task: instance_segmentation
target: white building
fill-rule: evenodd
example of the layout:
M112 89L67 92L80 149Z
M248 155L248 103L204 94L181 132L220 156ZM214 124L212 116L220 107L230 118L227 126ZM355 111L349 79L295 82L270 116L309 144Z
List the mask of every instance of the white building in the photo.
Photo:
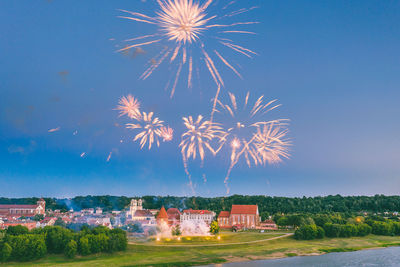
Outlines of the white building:
M205 222L206 224L210 225L212 221L213 221L216 214L214 212L206 210L194 210L190 209L188 210L184 210L182 214L180 216L180 221L181 223L185 221Z
M126 215L128 221L139 222L145 225L155 225L156 223L155 217L150 210L143 209L143 203L142 199L136 200L137 199L132 199L130 204L129 211Z

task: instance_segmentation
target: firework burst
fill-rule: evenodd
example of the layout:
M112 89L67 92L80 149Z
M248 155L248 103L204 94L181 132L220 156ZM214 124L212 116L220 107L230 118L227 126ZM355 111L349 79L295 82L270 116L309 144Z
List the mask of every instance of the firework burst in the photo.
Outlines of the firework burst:
M244 31L241 27L257 23L249 21L245 22L239 22L219 23L220 20L227 19L256 8L254 7L247 9L243 8L229 12L230 5L217 9L227 13L221 15L217 14L213 14L209 15L209 7L213 4L213 0L202 1L194 0L157 0L159 9L152 17L141 13L122 10L121 11L128 15L119 17L130 20L155 25L157 28L156 32L149 34L125 40L132 43L119 50L121 52L134 48L159 43L163 43L166 47L152 60L151 64L140 77L146 80L163 62L176 63L176 67L175 76L171 90L171 97L173 96L180 76L184 68L187 69L187 86L192 87L192 81L193 71L196 62L203 62L215 82L218 86L225 85L217 67L217 61L232 70L237 76L242 77L235 67L227 58L223 56L221 51L213 49L206 51L207 38L211 38L223 47L230 49L240 54L250 57L256 53L249 49L237 44L230 38L236 34L254 34L254 32Z
M188 169L188 159L191 158L196 159L196 155L199 154L202 164L205 156L205 149L209 150L212 154L216 155L216 151L211 147L211 141L216 138L221 138L221 136L225 134L222 128L217 124L210 121L204 120L202 115L199 115L195 121L191 116L187 117L183 117L184 126L186 127L187 131L182 134L182 139L180 144L184 169L188 177L189 181L189 186L191 189L193 194L195 194L194 186L193 185L191 175Z
M163 139L164 142L167 142L172 140L173 138L173 129L168 126L166 127L161 127L160 130L160 135Z
M248 91L242 103L238 103L237 97L232 93L228 93L229 99L228 104L223 104L221 101L217 100L219 110L215 109L218 114L227 114L228 118L224 117L224 124L227 128L224 135L220 140L220 145L216 150L217 154L224 146L227 146L230 154L230 164L224 182L227 189L227 193L229 193L229 188L228 183L231 171L241 158L245 159L247 165L251 167L252 163L256 165L272 161L267 159L268 157L272 158L275 155L284 155L272 150L268 153L261 151L261 136L260 127L267 127L267 129L272 129L272 125L284 126L286 121L281 119L275 120L267 120L267 113L281 106L277 104L275 99L268 102L264 102L264 96L260 96L253 104L250 104L250 95ZM283 136L276 134L277 140L288 133L284 132ZM286 142L282 142L282 148L285 147ZM257 140L258 147L255 146ZM289 156L286 151L286 156ZM275 128L273 132L275 135Z
M258 127L257 132L254 136L253 145L254 145L254 149L260 157L262 164L274 164L282 162L282 158L289 159L289 147L291 143L286 137L288 130L283 128L283 131L279 125L269 124Z
M129 118L134 119L140 119L141 115L140 110L140 102L131 95L127 95L129 96L124 96L119 100L119 104L116 109L120 111L120 115L118 116L122 116L127 115Z

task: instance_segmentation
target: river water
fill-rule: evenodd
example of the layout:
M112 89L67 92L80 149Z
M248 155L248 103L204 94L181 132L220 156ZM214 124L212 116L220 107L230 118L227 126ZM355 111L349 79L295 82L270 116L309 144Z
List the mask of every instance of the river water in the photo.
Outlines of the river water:
M216 266L217 267L285 267L289 266L302 267L356 267L360 266L367 267L373 266L380 267L400 267L400 247L388 247L390 248L365 250L353 252L330 253L317 256L313 256L293 257L280 259L255 261L232 263L212 265L208 265L208 267Z

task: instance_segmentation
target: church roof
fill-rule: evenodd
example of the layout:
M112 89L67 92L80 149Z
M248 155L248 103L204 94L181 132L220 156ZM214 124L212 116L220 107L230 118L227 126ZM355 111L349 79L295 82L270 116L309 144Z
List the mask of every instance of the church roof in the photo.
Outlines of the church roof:
M163 205L162 208L160 210L159 214L157 215L157 219L168 219L168 215Z
M228 211L221 211L218 217L229 217L230 216L230 212Z
M15 204L11 205L0 205L0 209L11 209L15 208L26 209L35 209L39 206L37 205L20 205Z
M153 214L148 210L137 210L134 215L136 217L153 217Z
M232 205L231 214L252 214L256 215L258 210L258 206L256 205Z

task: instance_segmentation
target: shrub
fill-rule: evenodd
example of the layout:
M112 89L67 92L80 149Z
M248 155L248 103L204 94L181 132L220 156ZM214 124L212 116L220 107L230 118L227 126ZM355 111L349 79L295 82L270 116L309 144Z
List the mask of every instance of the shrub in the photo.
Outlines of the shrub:
M64 252L66 256L66 257L70 258L74 258L76 256L77 252L77 245L76 241L72 240L70 240L66 246L65 248L65 252Z
M6 236L7 243L11 246L12 250L11 259L17 261L24 261L35 260L44 257L47 251L45 241L43 235L29 234L24 235L10 236Z
M79 247L78 245L79 254L84 255L89 255L91 252L88 239L86 236L79 238Z
M319 226L317 226L317 233L316 238L321 239L325 237L325 232L323 228Z
M213 221L210 226L210 233L215 235L218 234L220 229L217 221Z
M303 225L298 228L295 232L294 237L299 240L311 240L317 238L318 230L317 231L317 227L314 223L314 225Z
M8 243L4 243L0 251L0 261L5 262L10 258L12 253L12 249L10 245Z
M15 225L17 226L9 226L6 231L6 234L9 235L19 235L28 234L29 232L28 228L24 226L20 225Z
M340 232L341 228L339 224L326 223L323 228L327 237L339 237Z
M56 226L52 227L46 227L42 230L44 230L46 234L46 244L49 251L49 252L54 253L63 253L68 242L73 239L73 234L71 230L66 229L59 226Z
M357 226L357 235L360 236L365 236L370 234L372 229L372 227L367 224L360 224L358 225Z
M393 235L394 233L394 228L392 224L388 222L374 221L371 226L372 226L372 233L376 235Z

